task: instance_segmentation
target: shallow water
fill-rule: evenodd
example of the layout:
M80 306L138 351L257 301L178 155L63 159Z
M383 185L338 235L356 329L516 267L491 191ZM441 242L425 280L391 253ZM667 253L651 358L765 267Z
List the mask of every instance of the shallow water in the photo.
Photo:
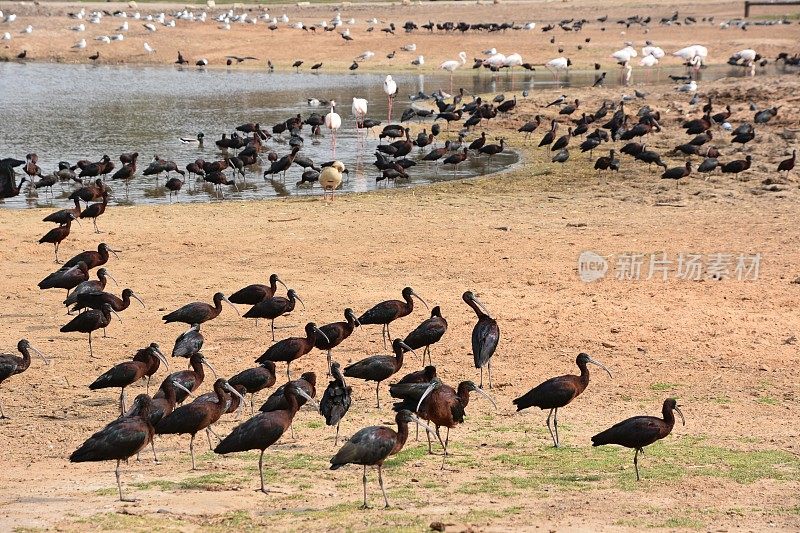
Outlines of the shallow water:
M44 175L56 170L58 161L96 160L108 153L119 169L119 153L139 151L138 175L126 191L122 183L110 182L118 203L163 203L167 201L164 179L140 176L154 154L176 162L180 168L200 157L211 161L222 157L213 142L242 123L258 121L267 132L272 125L300 113L306 118L313 110L323 115L329 110L309 107L307 97L338 101L344 125L337 135L336 155L352 171L342 191L366 191L376 188L373 152L378 142L375 132L368 137L359 162L356 134L350 111L353 96L369 99L369 117L387 121L387 101L382 89L382 74L305 74L187 68L94 66L11 62L0 64L0 157L24 158L27 153L36 152ZM501 74L465 70L455 76L454 85L471 93L517 93L553 86L554 81L548 72ZM513 149L494 157L489 166L485 158L471 158L455 170L424 162L410 169L410 186L495 172L519 160ZM294 165L284 181L262 179L263 168L254 168L247 173L247 184L238 191L226 186L225 198L246 199L293 195L321 194L318 185L311 189L296 186L303 169ZM399 88L393 112L395 122L410 103L409 95L451 87L448 76L440 74L402 74L395 76ZM70 185L54 187L55 200L46 199L43 190L4 200L3 207L63 206ZM318 162L332 159L330 136L312 142L305 126L303 154ZM207 201L215 197L212 187L190 187L188 180L177 201ZM595 79L595 72L572 72L558 82L565 87L591 85ZM717 67L703 71L704 80L743 74L743 68ZM179 137L194 137L200 130L206 134L205 148L180 143ZM274 138L265 145L282 156L291 149L284 140ZM654 83L676 70L662 69L643 81ZM616 77L610 71L606 85L614 85ZM419 157L423 152L415 148L410 157ZM438 142L444 142L444 130Z

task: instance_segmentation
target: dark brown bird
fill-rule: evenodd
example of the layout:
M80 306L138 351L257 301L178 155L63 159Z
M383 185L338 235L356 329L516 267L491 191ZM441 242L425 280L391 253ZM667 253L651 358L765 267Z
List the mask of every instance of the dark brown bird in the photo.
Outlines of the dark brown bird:
M76 198L74 201L76 207L68 209L63 209L50 214L43 219L44 222L51 222L61 225L66 224L72 220L79 218L81 211L80 200Z
M673 410L679 414L685 427L685 419L675 399L669 398L663 402L662 413L663 419L650 416L638 416L627 419L596 435L591 438L593 446L612 444L635 449L634 462L637 481L640 480L638 465L638 456L641 451L643 455L643 448L669 435L674 427L675 419Z
M785 171L788 178L789 172L794 168L796 159L796 150L793 150L791 157L780 162L777 169L779 173Z
M151 442L154 434L154 429L149 419L153 402L147 395L141 394L134 401L133 408L124 416L116 419L91 437L70 456L70 462L77 462L116 460L115 474L119 491L120 501L134 501L123 497L120 479L120 462L134 456Z
M182 322L190 325L197 324L201 324L216 318L222 312L222 302L225 301L241 316L237 308L227 299L223 293L218 292L213 295L213 306L203 302L194 302L183 306L172 312L167 314L162 317L165 323Z
M589 383L589 373L587 365L591 363L601 367L611 376L610 371L603 365L585 353L580 353L576 359L576 363L581 372L579 376L569 374L552 378L538 385L522 396L513 400L519 411L531 407L538 407L543 410L549 409L546 423L554 443L554 447L559 447L560 441L558 436L557 415L558 408L566 406L586 389ZM551 428L550 422L551 414L554 418L555 433Z
M499 343L500 337L500 331L496 320L490 316L486 308L471 291L466 291L462 296L463 301L475 312L478 320L472 331L471 342L475 368L480 369L480 387L483 388L483 368L487 367L488 372L489 388L492 389L491 374L491 359L495 352Z
M72 313L87 308L96 309L100 309L103 304L109 304L115 312L119 312L123 311L129 307L131 303L131 298L135 299L141 304L143 308L147 308L142 301L131 289L127 288L122 291L121 298L107 292L97 292L80 294L76 299L76 304L71 310Z
M287 290L287 297L273 297L265 299L255 305L242 316L245 318L255 318L256 322L260 318L267 318L271 320L271 326L272 340L275 341L274 330L274 320L278 317L291 312L294 310L296 301L299 301L305 310L304 303L293 289Z
M675 180L677 189L679 180L690 175L691 171L691 163L687 161L684 167L674 167L667 170L661 175L661 179L671 179Z
M254 368L247 369L235 375L229 379L229 383L235 387L240 386L244 387L246 393L251 394L251 414L253 413L254 407L254 398L256 393L273 386L276 381L276 369L275 364L271 361L266 361Z
M69 291L89 279L88 269L85 263L79 262L76 266L70 267L65 266L55 272L50 274L38 283L39 289L59 288L67 290L69 296Z
M111 254L118 258L117 253L119 251L111 249L106 243L100 243L98 246L97 251L85 251L73 257L64 264L65 267L69 267L77 265L80 262L84 262L90 270L102 265L106 264Z
M311 351L314 347L317 336L321 336L330 343L330 340L325 335L313 322L308 322L305 327L306 337L291 337L277 342L261 355L255 362L260 364L266 361L279 362L287 362L287 378L291 381L290 372L290 368L291 362L301 357Z
M102 202L91 204L79 214L81 219L91 218L95 229L95 233L101 233L96 223L98 217L104 214L108 203L109 194L108 190L104 190L102 197Z
M326 425L331 426L336 425L336 431L334 446L338 444L338 438L340 421L350 408L352 401L352 388L346 384L344 377L340 369L339 363L333 361L330 372L333 377L323 394L320 404L320 413L325 417Z
M280 280L277 274L271 274L269 278L269 285L257 284L251 284L233 293L229 298L230 302L236 304L255 305L268 298L273 298L277 290L277 283L279 283L288 290L288 288L282 280Z
M102 179L97 178L93 184L83 186L73 191L67 198L71 200L80 199L87 203L94 200L100 200L102 197L102 193L107 189Z
M31 345L27 339L21 339L17 345L17 349L21 354L22 358L8 354L0 354L0 384L12 376L25 372L29 367L31 363L31 357L30 352L32 351L39 355L45 363L49 365L49 361L44 355ZM2 408L2 404L0 404L0 419L7 419Z
M212 373L216 379L217 375L215 368L206 359L202 353L195 353L189 359L189 365L192 370L184 370L170 374L164 381L172 380L180 384L189 391L193 392L197 390L204 381L205 375L203 365L208 366ZM179 404L184 402L189 394L179 389L176 393L176 400ZM160 396L158 392L155 397Z
M38 243L49 243L54 244L55 262L60 263L58 259L58 250L61 242L65 240L69 236L71 228L71 222L76 219L75 214L69 213L67 223L52 229L39 239Z
M121 388L119 400L120 416L125 414L126 394L125 389L142 379L153 375L163 362L168 369L168 362L155 342L146 348L138 352L132 361L127 361L116 365L98 377L94 382L89 385L89 390L96 390L108 388Z
M403 365L404 355L405 351L410 351L416 355L414 351L400 339L394 339L392 346L394 355L374 355L361 360L346 367L344 371L344 376L376 382L376 391L377 407L380 408L380 398L379 391L380 383L398 372Z
M448 325L446 320L442 317L440 307L436 305L431 311L431 317L423 322L405 337L404 341L406 345L413 349L424 348L422 356L422 364L425 365L425 355L428 354L428 360L432 365L432 360L430 354L430 345L434 344L440 340L447 330Z
M722 173L734 173L738 178L738 174L750 168L752 160L751 156L748 154L744 160L735 160L721 165L721 169Z
M99 329L104 329L111 323L111 313L116 314L121 323L121 319L109 304L103 304L100 310L91 310L78 315L60 329L61 332L75 332L88 333L90 354L93 358L92 343L92 332Z
M97 272L97 280L90 280L84 281L77 285L64 301L63 304L68 307L76 303L79 295L92 293L103 292L106 286L108 278L112 279L116 284L117 282L105 268L100 268Z
M382 338L386 347L386 339L392 341L389 330L389 324L395 320L409 315L414 309L413 296L418 299L428 308L427 303L418 295L414 291L411 287L405 287L402 291L402 296L405 301L395 300L388 300L377 304L364 313L357 319L361 325L382 324ZM466 158L466 148L464 154Z
M345 321L331 323L320 327L320 331L326 336L317 335L315 343L316 348L327 351L327 359L329 376L330 374L332 355L332 350L352 334L355 327L361 325L351 308L346 308L344 312Z

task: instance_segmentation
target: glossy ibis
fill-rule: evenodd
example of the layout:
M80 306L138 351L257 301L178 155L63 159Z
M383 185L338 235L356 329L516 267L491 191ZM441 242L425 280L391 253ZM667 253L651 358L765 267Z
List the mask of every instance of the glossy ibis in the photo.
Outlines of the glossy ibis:
M399 371L402 366L405 351L410 351L416 355L414 351L400 339L394 339L392 344L394 355L374 355L361 360L346 367L344 371L345 376L376 382L376 388L377 408L380 408L380 403L379 388L382 381L387 379Z
M29 368L31 361L30 351L32 351L39 355L45 363L49 365L49 361L44 355L31 345L28 340L23 339L18 342L17 347L18 351L22 354L22 358L8 354L0 354L0 384L10 377L24 372ZM0 419L6 419L2 407L0 403Z
M102 197L102 193L107 189L102 179L98 178L94 183L80 187L71 193L68 197L69 200L73 200L80 199L87 203L93 200L98 200Z
M165 323L182 322L190 325L195 324L200 324L215 318L222 312L222 302L225 301L241 316L238 310L227 298L222 292L216 292L213 297L214 307L204 302L195 302L187 304L172 312L167 314L162 317Z
M397 431L385 426L372 426L364 428L355 433L342 447L331 460L331 470L335 470L349 464L363 465L363 474L364 500L362 508L367 510L367 479L366 472L367 466L377 466L379 483L384 497L385 507L389 507L382 477L382 469L384 461L390 456L398 453L404 446L408 437L408 423L414 422L432 433L432 429L409 410L402 410L396 414Z
M274 330L274 320L278 317L293 311L295 307L296 301L299 301L305 310L304 303L293 289L287 290L287 297L275 297L267 298L255 305L243 315L246 318L254 318L257 320L260 318L267 318L271 320L271 326L272 340L275 341Z
M397 382L390 385L390 395L394 398L405 398L409 389L419 389L415 396L418 399L424 391L427 385L437 377L437 372L436 367L432 365L428 365L421 370L411 372L403 377ZM410 403L407 408L413 410L419 401ZM415 386L420 384L424 385L420 388ZM431 451L429 445L429 453ZM397 402L395 406L399 405Z
M663 418L648 416L638 416L629 418L596 435L591 438L593 446L612 444L635 449L634 462L637 481L640 480L638 465L638 457L639 453L645 454L643 448L669 435L674 426L675 420L673 410L679 414L685 427L685 419L675 399L669 398L664 401L662 411Z
M790 158L783 160L779 163L777 170L779 173L785 171L787 178L790 171L794 168L796 160L796 150L793 150Z
M176 177L172 177L165 182L165 188L170 191L169 194L170 203L174 194L177 200L178 194L182 187L185 183L184 179Z
M60 329L61 332L75 332L88 333L89 339L90 356L93 357L92 344L92 332L99 329L104 329L111 323L111 314L117 315L117 318L122 322L120 317L112 308L109 304L103 304L100 310L91 310L79 315L74 318Z
M463 162L467 159L468 147L465 147L461 153L456 153L449 156L445 158L442 162L443 165L453 165L453 175L455 176L457 165ZM452 149L452 143L451 146Z
M246 392L251 394L251 415L253 412L254 406L253 406L255 394L260 391L273 386L276 381L276 370L275 363L271 361L264 361L258 367L247 369L235 375L229 379L229 383L234 387L243 386Z
M401 291L404 301L396 300L390 300L384 301L374 306L359 317L358 320L361 325L382 324L382 339L386 348L386 339L392 341L389 331L389 324L395 320L407 316L413 311L414 305L412 297L416 297L428 308L427 303L418 295L414 291L411 287L406 287Z
M80 213L80 219L91 218L95 229L95 233L101 233L97 226L96 221L98 217L104 214L108 203L109 194L109 190L104 190L102 196L102 202L89 205Z
M98 377L94 382L89 385L89 390L96 390L108 388L122 388L119 399L120 415L125 413L126 394L125 388L134 384L143 378L152 376L157 370L162 362L169 367L166 359L155 342L146 348L138 352L132 361L127 361L116 365Z
M196 391L203 382L205 377L203 365L208 366L216 378L217 374L215 368L207 360L202 353L195 353L189 359L189 365L192 370L184 370L170 374L165 380L173 380L180 384L185 388L192 392ZM188 395L182 391L176 391L176 401L180 404L186 399Z
M59 288L67 290L69 296L69 291L74 288L87 281L89 276L87 265L80 261L78 264L72 267L63 267L57 271L50 274L38 283L39 289Z
M100 268L97 272L97 276L98 280L90 280L84 281L77 285L69 296L64 300L63 304L68 307L76 303L79 295L100 292L104 290L107 283L107 279L110 278L116 283L116 281L106 268Z
M99 309L106 303L110 305L114 311L120 312L128 308L131 302L131 298L135 299L141 304L143 308L147 308L142 301L131 289L127 288L122 291L121 298L107 292L97 292L78 295L75 306L70 310L73 312L86 308Z
M117 254L118 250L113 250L105 243L100 243L98 246L97 251L85 251L76 255L66 262L64 266L70 267L76 265L82 261L85 263L90 270L103 265L106 264L111 254L118 258Z
M260 450L259 465L259 471L261 484L260 492L269 493L264 484L263 465L263 459L265 450L280 439L292 422L301 405L299 399L317 404L301 387L292 384L284 387L282 392L283 396L284 408L272 411L259 413L233 429L229 435L218 444L214 451L219 454L225 454L253 450Z
M674 167L664 171L662 175L661 174L661 179L671 179L675 180L676 188L678 187L679 180L690 175L691 171L691 162L687 161L684 167Z
M317 336L315 342L316 348L327 351L327 357L328 375L330 375L331 369L332 349L339 345L343 341L351 335L356 326L360 326L359 322L351 308L345 308L344 315L346 321L342 322L336 322L322 326L320 329L325 336Z
M54 244L55 262L59 264L58 255L58 250L60 243L68 237L70 233L72 220L77 220L74 214L70 213L65 224L52 229L39 239L39 244L46 243Z
M52 213L42 219L45 222L52 222L60 225L64 225L70 221L79 218L81 211L79 199L76 199L74 208L60 210Z
M200 332L200 324L193 324L190 329L179 335L175 342L172 353L172 357L182 357L189 358L201 350L204 342L204 338Z
M192 466L192 470L196 470L194 454L194 441L196 433L207 428L218 420L224 414L228 407L229 394L237 395L241 401L245 401L240 394L224 379L220 378L214 382L214 391L217 396L217 402L198 401L176 408L171 414L161 419L155 427L156 434L182 434L189 433L191 437L190 442L190 451Z
M79 462L116 460L115 474L119 491L120 501L134 501L123 497L120 479L120 462L134 456L151 442L154 434L154 429L149 419L153 402L147 395L141 394L135 398L133 408L125 416L118 418L110 423L104 428L90 437L84 444L71 454L70 462Z
M591 363L603 368L611 376L610 371L603 365L585 353L580 353L576 359L576 363L581 372L579 376L569 374L552 378L538 385L522 396L513 400L519 411L531 407L538 407L543 410L549 409L546 423L554 443L554 447L559 447L560 441L558 434L557 417L558 409L567 405L585 390L589 383L589 371L587 365ZM555 432L551 429L550 422L551 415L553 415Z
M285 400L284 393L287 386L291 385L299 387L308 395L312 397L316 397L316 374L313 372L307 372L302 374L300 378L289 382L277 388L262 405L259 410L263 412L268 412L278 410L286 409L288 405ZM307 402L304 398L299 398L300 408Z
M475 368L480 368L480 387L483 387L483 368L487 367L488 372L489 388L492 389L491 374L491 359L498 345L500 338L500 332L499 327L495 319L491 317L486 308L471 291L466 291L462 296L463 301L472 308L476 314L478 321L474 327L472 333L472 349Z
M748 155L744 160L735 160L721 165L721 169L722 173L734 173L738 178L738 174L750 168L752 160L752 156Z
M284 282L280 280L277 274L271 274L269 278L269 285L257 284L251 284L233 293L229 298L230 302L236 304L255 305L266 299L274 297L277 290L277 283L279 283L288 289Z
M431 317L423 322L405 337L404 343L413 349L425 348L422 355L422 363L424 366L426 353L427 353L429 362L432 363L430 352L430 345L439 341L447 330L448 325L446 320L442 317L440 307L436 305L431 311Z
M321 336L325 340L330 341L327 337L313 322L308 322L305 327L306 337L291 337L277 342L263 353L255 362L260 364L266 361L279 362L287 362L287 378L291 381L290 372L290 366L291 362L310 352L314 347L317 336Z
M163 418L172 413L177 403L176 393L179 389L187 395L193 394L176 380L165 379L156 394L152 399L152 405L149 419L151 424L154 426ZM153 439L151 445L155 462L158 462Z
M339 425L341 420L350 408L352 401L352 388L346 384L344 376L341 372L339 363L333 362L330 367L330 371L333 378L329 383L323 394L320 404L320 412L324 417L328 426L336 425L336 433L334 446L338 444Z

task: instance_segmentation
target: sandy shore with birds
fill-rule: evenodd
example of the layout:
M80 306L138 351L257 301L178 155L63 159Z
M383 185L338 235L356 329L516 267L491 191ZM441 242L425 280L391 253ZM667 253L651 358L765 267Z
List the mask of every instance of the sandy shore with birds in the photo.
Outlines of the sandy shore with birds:
M623 155L619 173L594 171L593 159L575 149L566 165L551 163L552 154L537 147L544 125L527 141L516 129L538 112L548 120L556 111L541 109L563 91L549 88L520 101L511 115L493 121L486 137L503 137L523 161L502 174L415 188L342 195L327 204L318 198L110 207L98 225L107 233L96 235L87 220L63 243L59 255L64 259L105 242L121 252L105 265L120 284L110 290L134 289L148 308L133 306L93 341L95 358L89 358L86 335L57 333L67 321L61 290L40 291L35 284L54 269L52 247L36 242L51 226L40 221L51 209L0 210L0 261L6 274L0 281L3 304L0 351L10 353L23 337L52 359L48 367L35 357L29 370L0 384L0 400L9 419L0 421L5 467L0 474L0 530L39 528L67 531L134 530L367 530L580 531L799 529L798 335L797 292L800 288L800 238L793 224L800 214L797 170L782 177L774 169L797 145L800 85L796 77L729 78L701 85L701 95L714 95L716 109L730 103L734 124L753 119L750 100L761 109L780 104L780 112L741 153L715 128L724 161L753 154L753 168L740 176L694 174L676 184ZM135 503L118 502L112 462L69 464L69 453L117 414L117 390L90 391L87 386L102 372L154 341L168 354L183 325L163 325L160 316L185 304L265 280L275 271L307 306L277 321L277 338L301 335L305 324L339 321L346 306L359 313L410 286L432 306L439 305L450 327L432 351L432 361L447 384L479 379L472 365L470 334L476 318L460 297L472 289L498 321L502 337L492 365L496 410L481 397L472 397L464 424L450 432L451 456L442 472L440 455L429 456L423 437L387 461L384 478L392 508L383 511L375 471L368 472L371 510L361 511L361 468L352 466L330 472L334 433L309 406L294 418L295 439L287 436L265 453L269 495L258 492L258 452L216 456L197 435L198 471L190 471L187 436L156 437L159 465L146 450L123 467L122 483ZM576 372L575 357L585 351L610 368L613 378L593 367L589 389L559 413L562 448L553 450L542 410L514 411L511 401L548 377ZM221 316L203 326L207 357L224 377L246 368L272 344L267 320L256 326L224 306ZM627 417L642 414L658 415L666 397L677 397L687 421L639 459L643 481L636 483L630 449L591 447L590 436ZM677 123L702 114L671 86L644 87L647 96L629 107L648 104L664 113L664 133L646 141L662 154L686 139ZM345 439L364 426L393 422L387 386L381 386L382 409L375 409L373 384L350 380L355 400L340 429ZM186 55L216 58L247 51L224 36L227 48L211 47L214 24L203 46L166 37L151 56L101 54L113 62L170 62L179 46ZM784 50L799 26L791 25L776 36L763 27L719 35L715 49L742 48L758 40L771 52ZM333 355L343 366L384 350L378 325L357 329ZM92 49L73 55L66 50L75 37L65 29L33 59L83 62ZM423 6L355 6L367 15L384 10L420 21L454 6L437 4ZM609 272L595 283L582 282L578 258L589 250L609 260ZM316 371L318 395L326 386L324 353L316 349L292 365L292 375ZM625 89L569 89L568 94L593 111ZM678 278L679 259L699 253L705 267L698 279ZM405 335L429 315L419 303L412 314L392 324L392 334ZM496 6L463 5L465 18L488 12L511 19L515 3ZM565 13L589 13L586 2L542 4L558 19ZM758 256L759 273L737 280L736 258ZM730 255L727 274L718 279L708 270L717 254ZM459 42L474 38L471 48L493 45L483 35L461 38L441 48L456 55ZM295 56L283 46L260 43L283 65ZM642 254L639 275L620 267L630 254ZM740 6L709 4L709 13L734 17ZM239 422L225 414L214 430L223 437ZM302 8L313 19L331 15L331 5ZM611 17L646 8L622 3L608 9ZM421 368L421 357L409 354L400 375ZM318 59L346 68L338 52ZM35 9L73 10L74 6L42 4ZM684 156L668 155L668 167L683 165ZM185 360L171 359L170 371L184 368ZM129 389L129 398L145 390L142 383ZM648 279L653 259L663 268ZM285 379L285 364L278 364L278 384ZM155 387L167 375L163 368L154 378ZM730 36L754 40L729 45ZM41 14L42 26L56 22ZM209 375L200 392L210 391Z

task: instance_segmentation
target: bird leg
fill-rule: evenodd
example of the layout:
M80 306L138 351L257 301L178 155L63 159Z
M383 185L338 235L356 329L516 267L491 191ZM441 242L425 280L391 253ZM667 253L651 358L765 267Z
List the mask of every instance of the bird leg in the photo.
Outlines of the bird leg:
M116 465L115 474L119 492L120 500L122 502L134 502L137 500L130 498L124 498L123 496L120 478L120 464L121 460L118 459Z
M254 413L254 399L255 393L251 394L251 417Z
M367 466L365 465L364 464L363 471L363 475L362 479L363 487L364 500L361 509L368 509L369 507L367 504L367 479L366 470Z
M211 427L212 426L209 426L206 428L209 433L214 436L217 440L221 442L222 439L217 435Z
M274 330L274 319L272 319L271 322L271 329L273 343L275 341Z
M9 418L5 416L2 407L1 403L0 406L0 419L7 419Z
M153 454L155 463L159 463L156 453L154 443L154 439L151 439L151 447Z
M213 451L213 449L211 441L211 435L209 427L207 427L205 432L207 436L207 439L210 451Z
M483 388L483 366L481 366L480 369L480 381L479 388Z
M488 376L489 386L490 391L492 388L491 369L491 361L490 359L487 363Z
M150 395L149 394L149 388L151 377L152 376L147 376L146 389L146 394Z
M332 353L332 352L331 348L330 350L329 348L327 351L327 376L331 376Z
M382 477L382 465L378 465L378 476L380 487L382 491L385 503L385 508L389 508L390 506L386 494Z
M387 339L391 345L392 341L390 334L389 328L389 324L387 322L386 327L386 333Z
M92 334L93 333L89 332L89 339L90 357L93 357L92 344Z
M295 439L295 435L293 429L293 424L290 424L290 430L291 438L294 439Z
M96 218L94 218L93 221L94 226L95 230L95 233L100 234L98 233L102 233L98 228L96 222Z
M387 326L388 325L384 324L382 326L382 340L384 345L384 349L387 349L386 336L386 330Z
M555 441L555 447L559 447L560 443L560 439L558 434L558 430L557 415L558 408L555 408L554 413L554 419Z
M636 477L637 481L640 481L640 478L638 466L638 456L641 450L641 448L637 448L634 457L634 464L636 473Z
M107 338L107 334L105 326L103 329L103 338Z
M444 451L442 464L440 469L443 470L444 468L447 455L448 455L447 448L449 441L449 426L447 429L446 438L444 444ZM438 427L437 429L437 434L438 432Z
M336 426L335 443L335 447L338 443L339 428L340 424L338 422Z
M288 381L291 381L290 372L290 367L291 361L287 362L287 377Z
M58 259L58 253L59 243L56 243L54 244L55 248L55 263L60 263Z
M259 472L261 484L260 491L265 494L269 493L268 492L264 485L263 464L263 459L265 450L261 450L261 452L259 460Z
M121 416L125 414L126 408L126 396L125 387L122 387L120 398L120 402Z
M546 420L546 423L552 439L553 439L554 445L556 448L558 445L556 439L551 428L550 421L550 419L553 413L553 409L551 409L548 414L548 416Z
M190 441L190 451L192 466L192 471L196 470L194 452L194 442L195 436L194 432L191 436Z
M377 404L377 408L380 409L380 401L379 392L380 382L377 382L376 387L376 394Z

